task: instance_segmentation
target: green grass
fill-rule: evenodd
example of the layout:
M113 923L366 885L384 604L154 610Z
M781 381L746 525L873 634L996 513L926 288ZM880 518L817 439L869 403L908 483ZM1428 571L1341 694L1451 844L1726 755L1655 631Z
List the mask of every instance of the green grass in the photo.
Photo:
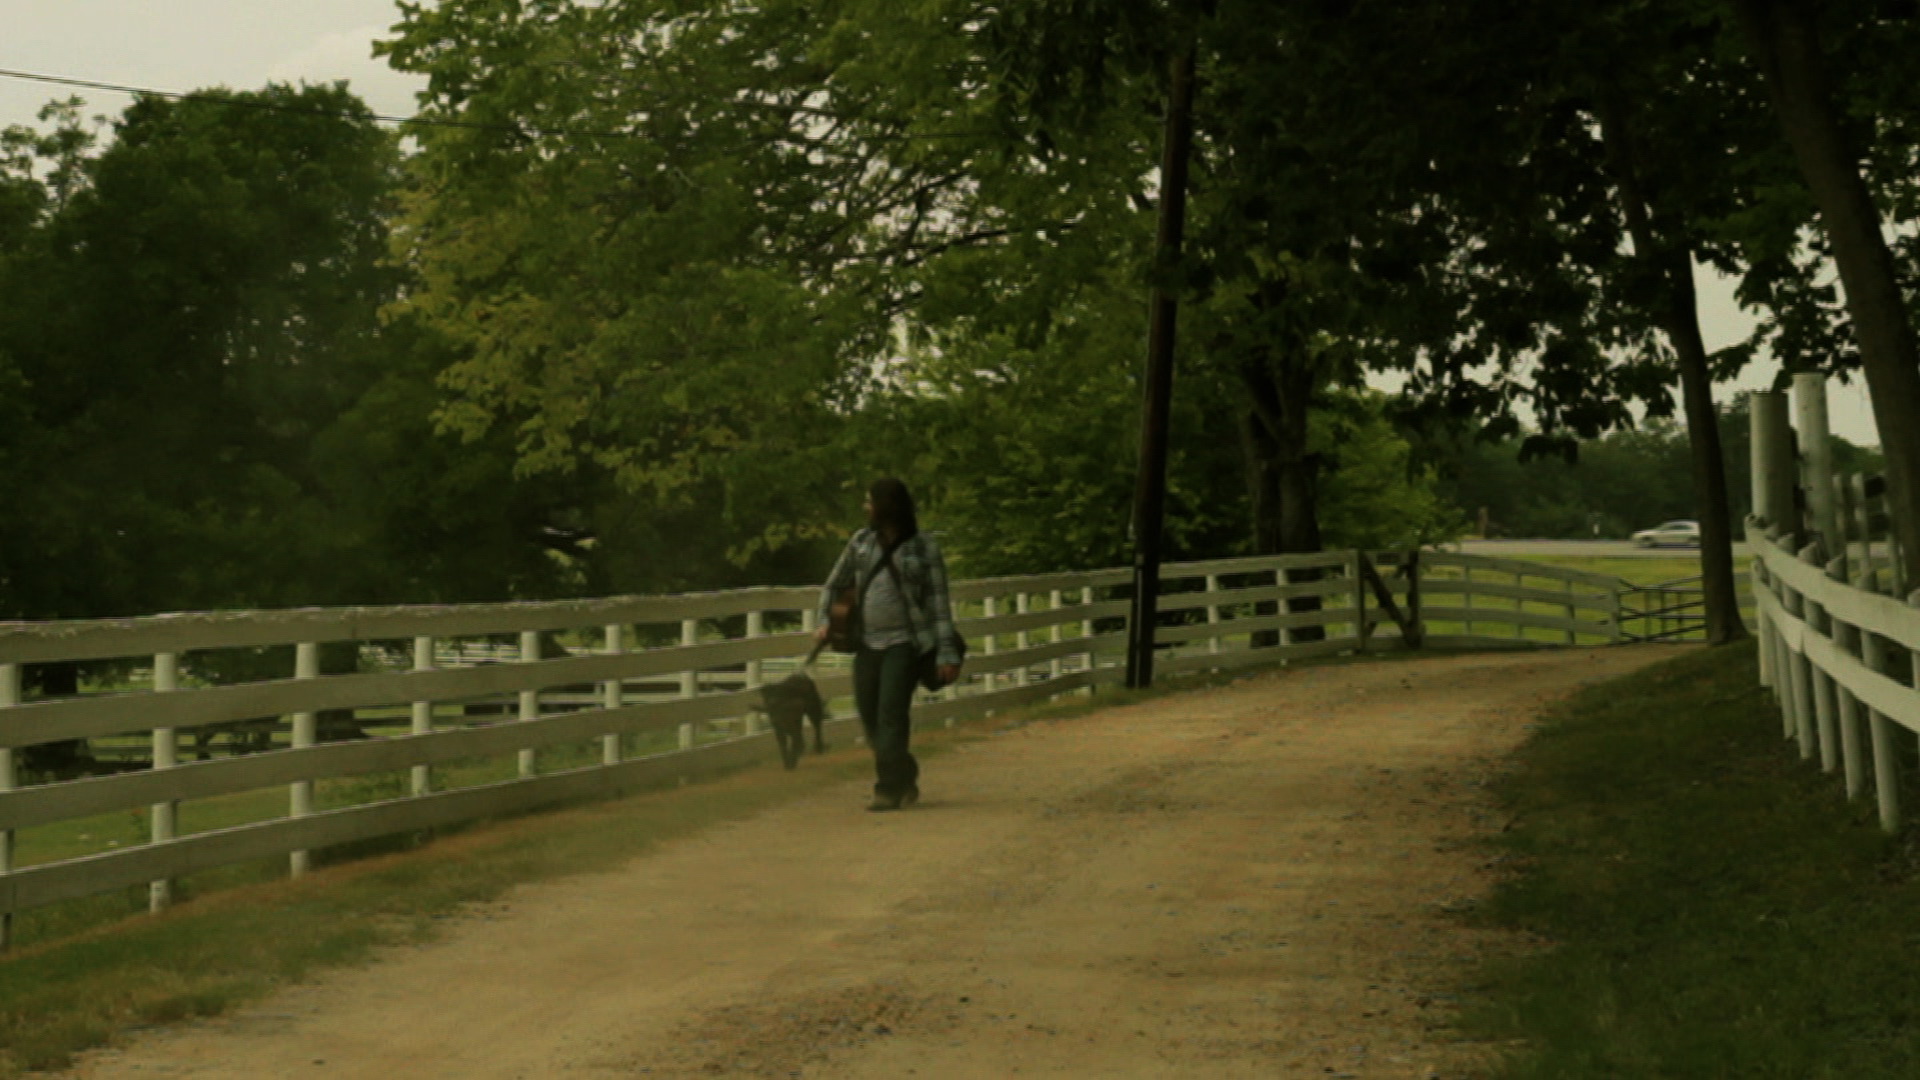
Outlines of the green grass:
M15 864L22 867L63 860L147 843L150 836L149 810L137 808L34 826L16 831ZM14 915L12 939L20 947L58 940L146 911L146 888L135 887L31 909ZM283 786L181 802L176 826L180 835L274 820L289 813L289 790ZM407 770L316 780L314 806L321 811L405 796L411 787ZM176 884L176 895L199 896L239 886L272 881L286 873L283 858L217 868L187 877ZM433 782L436 792L505 780L518 774L513 754L458 761L434 767ZM601 749L597 741L541 748L535 760L539 771L557 771L599 762ZM628 758L668 751L678 746L678 732L668 731L625 737L622 750ZM407 845L412 837L369 840L318 853L320 859L335 861ZM726 736L705 725L696 725L698 745Z
M139 808L21 829L16 832L15 865L23 866L78 857L149 840L148 810ZM177 825L182 835L285 817L290 803L286 786L270 788L182 802ZM315 809L326 810L406 795L410 776L405 770L383 773L323 779L315 782ZM514 755L498 755L452 762L433 767L434 790L446 790L509 779L518 773ZM588 743L542 747L535 759L540 771L561 770L600 761L598 740ZM676 748L678 733L669 731L627 737L622 745L627 758ZM704 743L725 736L702 725L697 742Z
M1637 585L1655 585L1699 575L1700 571L1697 553L1677 553L1671 556L1635 557L1530 556L1518 561L1606 575ZM1491 618L1474 626L1477 634L1507 637L1543 644L1568 644L1564 630L1528 627L1516 635L1513 627ZM1622 628L1633 634L1648 634L1677 625L1654 618L1628 618ZM1544 602L1528 601L1518 604L1526 612L1559 617L1567 615L1565 606ZM1476 597L1473 606L1493 612L1514 610L1515 601L1495 597ZM1429 620L1427 626L1429 634L1465 634L1466 623ZM1455 606L1461 603L1460 595L1435 591L1429 604ZM1523 584L1533 588L1557 589L1559 584L1548 578L1529 577ZM1607 633L1581 634L1576 644L1601 644L1609 640ZM1489 576L1476 572L1476 579L1512 584L1512 576L1495 572ZM1652 602L1652 596L1622 598L1631 606L1644 608ZM1452 568L1435 568L1434 577L1458 579L1460 572ZM1589 609L1577 609L1576 618L1598 620L1602 613ZM1736 572L1746 569L1748 557L1736 557ZM1741 603L1747 603L1743 590Z
M1701 571L1698 553L1685 553L1669 556L1623 557L1530 556L1520 560L1617 577L1637 585L1650 585L1698 575ZM1745 571L1751 556L1738 554L1735 558L1735 572Z
M1557 1078L1910 1078L1920 1074L1920 849L1913 833L1890 839L1879 831L1871 798L1849 805L1837 780L1802 760L1781 735L1779 714L1756 680L1753 646L1749 644L1686 655L1634 676L1589 689L1548 716L1496 789L1515 822L1496 845L1522 869L1500 885L1475 920L1540 937L1549 947L1490 963L1461 1023L1467 1037L1518 1046L1495 1074L1505 1080Z
M187 891L198 897L159 917L126 918L56 941L21 949L0 961L0 1078L62 1065L79 1049L100 1044L126 1028L221 1011L319 969L364 960L377 947L425 939L462 905L495 897L513 884L606 867L638 855L662 841L718 821L745 816L819 787L855 777L869 767L860 751L844 748L791 773L763 768L683 790L663 791L471 827L410 850L329 866L298 881L189 882ZM284 859L253 867L225 868L231 876L284 874Z

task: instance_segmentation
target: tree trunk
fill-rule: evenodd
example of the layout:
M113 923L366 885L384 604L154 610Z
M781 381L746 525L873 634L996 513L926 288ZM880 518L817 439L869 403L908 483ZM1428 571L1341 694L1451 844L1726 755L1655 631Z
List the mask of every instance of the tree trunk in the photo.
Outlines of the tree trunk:
M1242 366L1241 379L1249 393L1250 408L1242 427L1247 451L1255 546L1257 554L1314 553L1323 549L1317 514L1319 460L1308 448L1308 425L1314 381L1309 364L1281 362L1277 365L1263 361ZM1319 597L1297 597L1286 602L1289 613L1317 611L1322 607ZM1293 630L1293 641L1319 641L1326 637L1322 626L1306 626ZM1320 570L1292 570L1283 575L1287 583L1321 580ZM1257 636L1256 645L1279 644L1277 633Z
M1735 4L1796 162L1813 195L1841 277L1886 462L1887 495L1908 581L1920 581L1920 423L1920 353L1900 289L1894 260L1881 231L1881 215L1859 170L1860 153L1849 142L1831 93L1814 14L1804 0L1735 0Z
M1706 352L1700 331L1690 249L1656 227L1653 219L1655 194L1645 184L1639 150L1626 105L1609 87L1598 96L1603 146L1618 189L1638 261L1650 268L1660 284L1657 319L1676 355L1688 431L1695 503L1700 525L1700 551L1707 636L1712 646L1734 642L1747 637L1734 581L1733 540L1724 462Z
M1713 646L1744 640L1749 635L1740 614L1737 590L1734 579L1733 538L1724 460L1705 347L1699 329L1690 253L1680 248L1667 257L1666 282L1670 290L1670 325L1664 328L1677 354L1688 428L1696 506L1700 517L1700 552L1708 642Z
M1279 452L1276 442L1256 411L1250 407L1242 415L1242 439L1246 460L1245 468L1249 491L1253 553L1261 555L1281 553L1281 493L1276 462Z

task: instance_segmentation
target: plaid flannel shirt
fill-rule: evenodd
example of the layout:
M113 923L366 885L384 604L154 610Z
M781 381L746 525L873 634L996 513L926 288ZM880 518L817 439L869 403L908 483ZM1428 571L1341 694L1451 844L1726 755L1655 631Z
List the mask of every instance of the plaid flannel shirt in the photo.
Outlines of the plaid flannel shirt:
M957 664L962 661L954 645L955 633L944 558L936 542L921 532L896 547L892 558L899 571L912 626L916 651L922 654L937 649L937 663ZM876 531L864 527L851 537L822 589L818 611L821 626L826 624L834 597L845 588L862 584L871 574L886 572L881 561L883 546Z

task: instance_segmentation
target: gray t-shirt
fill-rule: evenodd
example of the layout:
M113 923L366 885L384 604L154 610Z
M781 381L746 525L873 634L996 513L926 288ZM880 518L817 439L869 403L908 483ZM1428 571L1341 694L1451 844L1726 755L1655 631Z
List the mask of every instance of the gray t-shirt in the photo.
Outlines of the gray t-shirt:
M897 645L909 644L913 641L906 604L896 585L896 574L888 571L884 562L877 570L867 590L862 611L863 643L868 649L881 650Z

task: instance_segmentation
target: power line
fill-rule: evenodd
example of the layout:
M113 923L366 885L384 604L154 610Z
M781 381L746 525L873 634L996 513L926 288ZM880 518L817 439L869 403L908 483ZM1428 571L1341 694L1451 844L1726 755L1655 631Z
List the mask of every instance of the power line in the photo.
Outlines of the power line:
M486 123L414 116L406 117L366 112L350 112L315 108L201 92L180 92L0 68L0 77L73 87L151 96L180 101L206 102L235 107L397 124L511 132L524 135L561 136L603 138L646 138L641 133L557 128L552 129L532 128L519 125Z
M80 88L158 97L171 100L201 102L252 109L407 125L504 132L525 136L596 138L605 139L650 139L654 137L639 132L561 128L544 128L513 124L491 123L414 116L402 117L369 112L337 111L202 92L181 92L1 68L0 77ZM869 134L862 137L895 140L964 138L985 134L981 132L957 131L921 133Z

